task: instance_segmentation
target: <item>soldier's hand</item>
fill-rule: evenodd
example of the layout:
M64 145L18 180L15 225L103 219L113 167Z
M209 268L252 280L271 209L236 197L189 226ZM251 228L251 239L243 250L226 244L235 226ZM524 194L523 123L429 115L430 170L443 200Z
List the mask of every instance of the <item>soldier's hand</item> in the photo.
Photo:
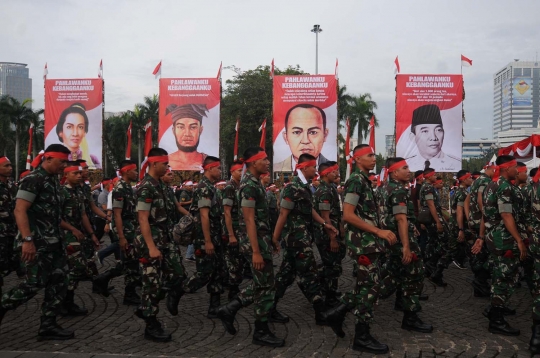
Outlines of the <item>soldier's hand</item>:
M215 249L213 244L210 240L210 242L205 242L205 251L207 255L214 255Z
M36 253L36 249L34 243L32 242L24 242L22 245L22 249L21 258L23 262L30 262L34 261Z
M74 229L72 232L73 234L80 243L85 237L83 233L79 230L78 229Z
M436 225L437 225L437 230L440 234L441 233L445 230L444 229L442 224L439 220Z
M403 253L402 262L404 265L408 265L412 260L412 254L409 248L403 248Z
M104 232L107 233L111 232L110 231L110 227L108 223L106 224L105 224L104 228Z
M326 226L324 227L326 231L330 234L331 234L337 235L338 234L338 230L333 226L330 224L326 224L328 225L324 225Z
M520 253L520 260L523 261L527 258L527 250L524 242L522 241L521 240L518 244L518 246Z
M119 237L119 245L120 249L124 252L126 252L128 247L128 243L125 237Z
M161 260L162 258L162 254L160 250L156 247L152 247L154 248L149 249L149 256L151 260Z
M235 234L231 234L230 236L229 234L229 246L237 246L238 244L238 242L235 236L233 235Z
M481 251L484 241L481 239L477 239L471 249L471 252L475 255L479 254Z
M458 236L457 241L459 242L463 242L465 239L465 234L463 230L460 230Z
M252 256L252 261L254 269L260 271L264 268L265 264L261 254L260 253L256 253L254 252Z
M274 238L272 239L272 243L274 250L272 251L276 254L279 254L280 252L281 247L279 242L280 241Z
M419 237L420 235L420 233L416 227L415 225L414 230L414 235L415 237Z
M392 231L388 230L380 230L380 228L377 232L377 236L380 238L385 240L391 245L395 244L397 242L397 238L395 234Z
M335 253L339 252L340 245L339 244L337 240L338 239L331 239L330 242L330 251Z
M95 234L92 234L91 237L94 247L96 250L99 249L100 245L100 243Z
M427 230L426 226L424 224L420 224L420 228L423 230Z

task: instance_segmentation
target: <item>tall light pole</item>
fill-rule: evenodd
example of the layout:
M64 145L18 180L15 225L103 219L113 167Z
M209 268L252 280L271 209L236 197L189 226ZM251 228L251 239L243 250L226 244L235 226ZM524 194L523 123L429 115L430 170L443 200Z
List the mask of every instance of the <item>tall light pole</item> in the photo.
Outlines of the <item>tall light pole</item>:
M316 65L315 74L318 74L318 34L323 31L322 30L318 24L315 24L311 30L312 33L313 31L316 35Z

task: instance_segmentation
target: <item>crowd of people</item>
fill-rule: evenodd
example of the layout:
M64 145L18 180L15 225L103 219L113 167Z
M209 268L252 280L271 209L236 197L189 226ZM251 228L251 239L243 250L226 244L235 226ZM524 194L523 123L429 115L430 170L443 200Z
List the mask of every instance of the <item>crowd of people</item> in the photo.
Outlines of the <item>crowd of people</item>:
M447 213L441 202L442 178L429 166L412 174L404 158L387 158L385 179L374 174L375 154L369 145L357 145L352 154L354 171L342 186L337 162L318 163L309 153L300 155L293 179L279 188L270 181L268 156L261 147L249 147L226 171L218 157L206 156L199 182L186 181L174 191L168 153L162 148L151 148L139 182L137 164L127 159L120 163L118 178L102 180L103 189L95 201L88 179L88 167L84 160L69 161L70 151L63 146L52 144L31 163L35 170L23 173L17 185L11 180L12 166L8 158L0 156L0 280L12 272L20 277L19 284L7 290L1 283L0 319L36 295L40 289L44 289L38 340L58 340L74 338L74 332L59 326L56 316L85 316L89 312L75 303L75 292L80 281L91 281L93 293L109 297L111 278L123 276L125 283L123 304L135 306L134 314L146 323L144 338L162 343L173 339L157 319L161 299L172 317L181 314L181 296L206 287L209 299L207 318L220 320L228 334L236 334L235 318L238 311L251 305L254 311L253 344L280 347L286 342L271 331L268 322L284 324L290 320L277 306L295 280L312 307L316 325L330 326L337 336L344 337L343 323L349 311L357 319L352 349L378 354L388 353L389 348L370 334L376 301L395 295L395 309L403 312L402 329L425 333L433 332L433 326L420 320L421 302L430 298L422 292L425 278L438 286L445 287L444 273L451 263L474 272L473 290L476 297L491 297L490 305L484 312L490 333L513 336L521 334L504 317L516 313L507 303L523 274L533 298L531 352L540 353L540 174L535 168L528 174L527 167L510 156L501 156L474 175L466 170L459 170ZM340 292L338 282L347 253L353 261L356 284L346 292ZM195 262L195 271L188 277L179 245L189 245L185 259ZM109 254L115 254L115 265L101 273L98 266ZM103 233L108 232L113 244L99 251ZM281 265L275 274L273 259L281 253ZM315 249L322 263L317 265ZM227 302L221 301L227 289ZM248 278L248 286L239 287Z

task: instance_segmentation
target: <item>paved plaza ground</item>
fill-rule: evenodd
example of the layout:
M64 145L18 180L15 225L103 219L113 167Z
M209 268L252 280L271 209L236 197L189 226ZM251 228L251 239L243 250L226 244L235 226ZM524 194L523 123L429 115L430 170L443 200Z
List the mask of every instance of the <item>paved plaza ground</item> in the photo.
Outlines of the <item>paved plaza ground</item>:
M108 298L91 294L91 282L82 282L76 292L76 302L86 307L90 313L85 317L59 318L59 322L63 327L75 330L75 339L64 341L52 341L38 342L36 338L40 314L41 293L15 311L8 312L0 328L0 358L97 358L125 356L178 357L370 357L351 350L354 333L354 317L348 314L345 329L348 335L342 339L335 336L330 328L315 325L313 310L296 285L291 286L278 308L291 317L289 324L270 324L276 335L285 338L287 344L281 348L267 348L251 344L253 329L253 312L251 308L241 310L237 316L237 336L232 336L226 333L220 321L206 318L208 295L205 288L194 294L185 295L181 300L179 317L172 317L162 303L158 317L172 333L174 339L168 343L154 343L143 339L144 322L133 315L134 308L122 305L123 279L117 278L112 283L116 288ZM488 321L481 313L488 303L487 298L475 298L470 283L473 275L467 270L458 270L452 266L445 274L449 285L445 288L436 287L426 279L424 292L430 295L420 315L425 322L432 323L435 328L432 334L411 333L400 328L402 313L393 310L393 297L380 302L375 311L375 321L372 327L373 335L391 347L390 357L530 357L527 350L531 329L531 297L526 288L519 288L511 300L511 306L517 310L517 315L508 317L509 322L522 330L519 337L508 337L490 334L487 330ZM344 261L344 272L340 281L340 290L345 291L352 287L354 280L351 275L352 263L347 257ZM6 289L16 284L17 280L12 274L6 281ZM196 268L193 263L185 262L186 268L190 274ZM107 259L104 268L108 268L113 260Z

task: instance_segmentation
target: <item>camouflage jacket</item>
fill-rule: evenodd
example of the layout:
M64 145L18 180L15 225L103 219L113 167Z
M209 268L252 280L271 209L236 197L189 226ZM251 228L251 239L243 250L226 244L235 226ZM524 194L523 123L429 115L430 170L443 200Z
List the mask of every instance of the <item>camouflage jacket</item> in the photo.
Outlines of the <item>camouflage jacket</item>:
M331 223L335 228L339 230L341 219L341 214L339 196L335 187L331 184L326 183L323 179L313 195L313 207L320 216L321 211L329 211ZM318 244L329 243L329 237L321 225L315 222L314 238L317 245Z
M355 209L355 214L361 219L368 224L377 227L379 224L379 215L378 208L371 182L368 177L364 172L354 172L350 177L345 184L344 191L344 204L352 205ZM345 241L350 255L355 259L359 255L384 252L384 242L374 234L360 230L352 225L347 224Z
M482 217L482 214L478 200L478 194L483 193L487 185L491 182L491 178L484 174L483 174L474 181L471 187L470 192L469 219L469 222L473 229L479 230Z
M17 187L9 180L6 182L0 181L0 238L7 237L15 237L17 233L17 228L14 216L14 211L16 199L17 191Z
M179 197L178 201L181 203L188 202L192 200L193 195L193 191L183 190L182 190L179 196Z
M505 226L500 213L511 213L515 219L517 217L519 208L517 204L517 198L512 184L504 177L500 177L497 181L491 181L484 190L483 197L483 213L486 229L485 241L490 252L499 255L503 254L507 250L513 250L517 252L517 243Z
M381 229L393 231L399 239L399 233L397 221L394 215L401 214L406 214L408 222L409 241L414 241L414 236L415 220L414 208L408 188L399 182L393 179L390 179L383 187L381 200L382 200L383 205L381 205L382 211L380 213Z
M266 197L268 204L269 209L272 210L276 210L277 212L277 199L275 193L270 190L269 189L266 193Z
M228 183L224 189L222 193L222 204L224 208L226 206L231 207L231 214L233 230L235 231L235 236L238 231L239 223L239 212L237 192L240 186L235 181L231 179ZM225 216L223 216L222 226L224 235L228 235L228 233L225 221Z
M516 202L517 208L517 216L514 217L519 230L523 237L527 237L527 226L529 226L527 219L530 219L529 212L530 214L530 202L526 199L525 194L519 186L513 184L513 188L515 192L515 197L517 198Z
M61 187L61 194L63 198L62 213L62 219L67 223L84 233L85 231L83 227L82 218L85 211L85 197L81 187L73 187L68 184ZM68 236L72 235L71 231L64 229L64 235Z
M522 205L523 219L524 222L526 227L531 225L532 217L532 212L531 208L532 204L531 198L532 198L533 187L533 183L528 183L528 184L522 187L521 188L521 192L524 200Z
M265 190L259 180L248 171L241 180L237 195L238 209L240 213L243 207L255 209L255 223L257 231L257 240L262 257L268 260L272 260L272 251L271 234L268 204L266 200ZM246 228L245 220L243 215L239 215L239 242L241 252L245 254L251 254L252 250Z
M176 209L172 200L168 192L167 187L161 180L156 180L147 173L141 182L137 190L137 211L149 211L149 215L148 219L151 230L153 240L157 246L162 246L172 241L172 230L174 224L171 219L171 213ZM141 232L139 227L138 233Z
M440 202L440 198L433 185L427 181L422 184L419 195L420 201L420 209L428 207L427 200L433 200L439 219L443 224L444 222L442 211L442 207Z
M197 224L195 226L195 240L200 240L204 241L204 237L200 219L200 208L204 207L209 208L210 231L212 238L221 238L221 228L222 206L217 191L215 187L206 176L202 176L202 178L199 182L197 188L194 189L193 196L193 200L189 210L191 214L196 220Z
M112 192L112 207L122 209L121 213L123 232L126 239L131 240L134 238L138 224L136 209L137 202L134 191L130 184L121 179L117 183ZM118 235L117 225L113 225L114 230Z
M532 183L532 187L530 191L531 211L531 225L533 229L532 242L531 249L537 252L540 251L540 182Z
M85 183L84 182L81 186L83 196L84 200L84 209L88 218L92 224L93 221L94 215L94 214L91 209L90 203L93 201L91 188L89 184Z
M282 236L284 239L287 247L307 247L311 246L313 226L312 208L313 210L312 193L309 184L304 184L299 177L295 176L292 181L291 184L284 188L281 198L280 207L291 210L287 218Z
M465 201L467 197L468 193L466 188L460 186L456 190L451 200L451 206L450 208L451 212L451 216L450 223L453 231L459 230L457 219L457 206L464 208L465 204ZM467 219L465 216L465 212L463 212L463 228L467 230Z
M48 173L40 166L22 180L17 193L17 199L22 199L32 203L27 212L31 232L33 237L37 240L44 240L50 244L59 242L62 236L60 225L62 214L63 200L62 189L57 176Z

